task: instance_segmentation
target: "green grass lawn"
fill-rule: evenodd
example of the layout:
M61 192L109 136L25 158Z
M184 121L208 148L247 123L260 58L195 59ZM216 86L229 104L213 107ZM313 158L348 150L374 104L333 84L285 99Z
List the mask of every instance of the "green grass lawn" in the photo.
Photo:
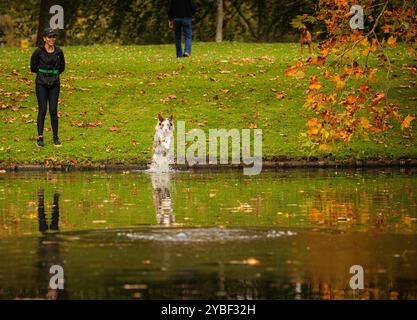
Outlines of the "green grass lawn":
M404 138L400 130L396 130L397 134L384 133L377 136L383 143L357 140L339 146L329 151L317 153L301 147L300 133L307 129L305 116L309 112L303 107L309 77L298 80L284 75L287 66L294 64L300 56L298 44L194 43L192 59L175 59L174 45L144 46L111 46L63 47L67 62L67 69L61 77L61 92L59 109L61 148L53 148L51 131L45 133L46 148L35 147L37 106L34 90L34 76L29 71L29 59L34 49L0 49L0 163L31 164L43 164L46 160L60 164L129 164L150 162L154 130L157 113L174 114L175 120L185 120L187 131L193 128L209 129L214 128L247 128L253 124L263 130L263 157L268 160L280 158L297 159L313 157L321 159L384 159L417 158L417 139ZM390 102L401 105L401 114L417 114L417 107L415 81L409 78L409 71L400 69L403 63L413 64L413 58L398 49L394 53L395 76L390 85ZM284 92L285 98L281 100L276 99L276 92ZM174 94L177 98L166 102L160 100ZM45 128L51 128L48 114ZM412 132L416 137L417 129L415 124ZM87 123L95 123L90 127L82 127Z

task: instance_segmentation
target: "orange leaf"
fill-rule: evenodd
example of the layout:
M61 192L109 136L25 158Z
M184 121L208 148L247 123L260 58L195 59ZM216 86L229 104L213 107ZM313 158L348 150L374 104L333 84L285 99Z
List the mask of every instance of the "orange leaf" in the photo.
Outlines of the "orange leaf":
M307 125L307 126L311 128L312 127L316 125L317 123L317 118L312 118L308 120Z
M395 47L396 43L396 37L391 36L388 40L387 42L390 47L393 48Z
M317 89L317 90L321 88L321 83L315 78L317 77L312 77L312 79L310 83L309 89L313 90Z
M280 100L284 99L285 95L282 93L277 93L276 95L276 99Z
M325 57L319 57L321 56L314 58L310 58L306 61L309 62L313 63L312 64L317 66L321 66L325 63L326 59Z
M160 99L161 102L166 103L167 103L172 100L177 99L177 96L173 95L169 95L169 96L163 99Z
M310 130L310 134L313 135L319 134L318 133L320 129L321 125L317 123L317 118L312 118L308 120L307 125L308 126Z
M385 95L383 92L377 92L373 100L372 101L371 106L376 106L380 101L384 99Z
M347 103L350 104L354 104L356 102L357 98L353 96L348 96L346 100Z
M290 76L294 76L301 70L299 70L303 65L303 64L300 60L298 61L297 61L296 65L288 67L285 73L285 75Z
M325 144L321 144L318 149L320 151L326 151L330 150L330 147L329 146Z
M365 94L369 93L369 86L366 84L364 84L360 86L360 92L364 93Z
M328 48L324 48L320 50L319 53L323 56L328 56L330 49Z
M385 33L389 33L391 28L391 26L389 25L384 25L382 28L382 29L384 32Z
M376 52L378 48L377 40L376 39L372 39L371 51L374 52Z
M119 132L121 129L118 127L114 125L110 128L111 133L112 132Z

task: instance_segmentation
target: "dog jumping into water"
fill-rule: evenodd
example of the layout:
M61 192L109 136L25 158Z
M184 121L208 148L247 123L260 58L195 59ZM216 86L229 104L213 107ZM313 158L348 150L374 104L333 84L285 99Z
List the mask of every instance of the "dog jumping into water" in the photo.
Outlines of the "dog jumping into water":
M169 171L170 153L174 138L173 133L174 132L173 115L165 119L160 112L158 115L158 120L157 124L155 128L155 132L153 146L153 155L151 169L161 172L165 172Z

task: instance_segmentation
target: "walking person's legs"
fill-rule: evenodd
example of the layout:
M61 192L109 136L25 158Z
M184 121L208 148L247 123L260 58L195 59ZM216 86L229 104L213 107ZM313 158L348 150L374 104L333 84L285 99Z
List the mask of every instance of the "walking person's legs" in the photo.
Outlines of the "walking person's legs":
M58 137L58 101L59 97L60 89L59 85L51 87L48 93L49 107L49 111L51 120L51 124L53 132L53 136L54 138Z
M192 23L191 18L185 18L183 27L185 40L185 46L184 55L185 57L189 57L191 55L192 39Z
M176 54L177 58L181 58L183 57L182 48L182 27L183 29L182 19L174 19L174 28L175 36Z
M38 136L38 140L37 142L38 146L43 147L43 136L44 124L47 111L47 109L48 89L43 86L39 84L36 84L36 94L38 102L38 111L37 124Z

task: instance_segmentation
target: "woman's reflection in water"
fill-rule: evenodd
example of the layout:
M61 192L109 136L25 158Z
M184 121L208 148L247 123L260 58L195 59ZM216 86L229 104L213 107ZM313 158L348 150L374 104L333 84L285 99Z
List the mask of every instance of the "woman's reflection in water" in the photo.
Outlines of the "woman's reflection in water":
M52 208L52 214L49 226L48 224L48 220L45 213L44 194L44 190L40 189L38 192L38 213L39 231L42 233L39 239L38 256L38 263L37 267L38 273L38 284L40 289L39 294L47 299L54 300L64 298L65 290L52 289L50 286L50 279L55 274L50 274L50 270L51 266L56 265L62 266L60 255L59 239L57 236L57 231L59 231L59 204L60 194L57 192L54 193L54 198Z
M170 174L164 173L162 174L151 174L151 178L153 189L153 199L155 207L156 213L157 223L161 225L165 225L167 226L175 224L175 218L170 190L171 187Z

